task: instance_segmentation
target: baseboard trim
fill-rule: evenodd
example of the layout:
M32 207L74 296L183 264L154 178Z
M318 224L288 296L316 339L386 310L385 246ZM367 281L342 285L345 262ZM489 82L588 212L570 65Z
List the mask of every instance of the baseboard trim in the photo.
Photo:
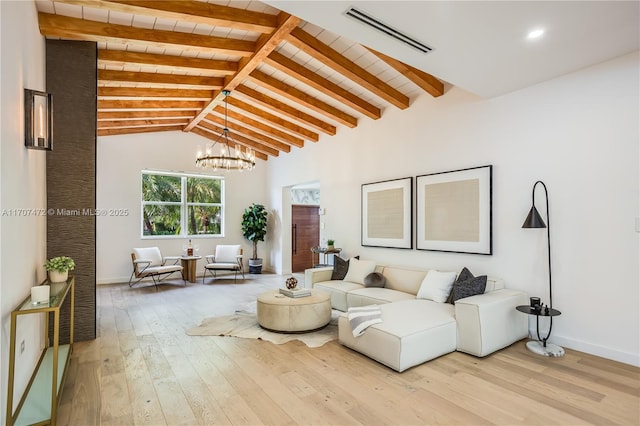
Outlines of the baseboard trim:
M640 355L622 351L587 342L582 341L564 336L554 336L548 341L564 347L597 356L620 362L638 367L640 367Z

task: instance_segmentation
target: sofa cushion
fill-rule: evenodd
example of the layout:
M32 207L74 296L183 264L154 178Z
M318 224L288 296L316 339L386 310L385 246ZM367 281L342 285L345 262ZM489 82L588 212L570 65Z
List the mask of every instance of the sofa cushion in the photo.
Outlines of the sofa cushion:
M376 324L369 327L362 336L354 338L346 314L339 316L339 339L340 343L357 351L400 372L419 364L456 350L456 325L453 305L436 303L428 300L408 300L381 305L383 323ZM369 290L383 290L381 289L365 289Z
M378 272L372 272L365 277L364 283L365 287L384 287L385 285L385 276Z
M345 277L344 280L350 282L359 284L364 285L364 281L366 276L375 270L376 266L375 262L371 261L363 260L359 260L352 257L349 261L349 268Z
M411 268L396 266L385 266L382 273L385 277L385 287L396 290L405 292L415 296L417 294L421 284L428 270L409 269Z
M365 306L375 304L382 304L406 300L415 300L415 296L410 294L386 288L369 287L371 288L363 288L352 290L347 294L347 306L352 307Z
M460 273L457 279L453 285L447 303L453 303L459 299L485 293L487 279L486 275L476 277L465 267Z
M442 303L446 302L457 274L454 272L443 272L434 270L430 270L426 275L421 285L417 295L417 299L423 299L432 300L436 302Z

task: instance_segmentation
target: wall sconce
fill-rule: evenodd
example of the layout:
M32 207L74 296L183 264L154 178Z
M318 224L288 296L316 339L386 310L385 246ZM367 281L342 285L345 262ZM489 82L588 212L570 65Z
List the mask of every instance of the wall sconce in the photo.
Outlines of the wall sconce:
M33 149L52 150L52 95L45 92L24 89L25 127L25 147Z

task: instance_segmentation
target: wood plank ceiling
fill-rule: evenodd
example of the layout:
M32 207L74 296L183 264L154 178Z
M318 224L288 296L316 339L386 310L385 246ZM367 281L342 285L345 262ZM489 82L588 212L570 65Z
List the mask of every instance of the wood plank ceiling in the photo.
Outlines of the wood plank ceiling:
M241 2L98 0L36 0L40 31L46 38L93 41L98 44L98 136L154 132L179 131L192 132L211 141L217 140L224 126L224 90L229 90L228 105L229 133L233 142L255 150L256 157L263 160L319 140L320 134L335 135L341 126L355 128L361 119L380 119L386 107L408 109L411 98L425 91L435 97L444 94L443 83L426 73L256 1Z

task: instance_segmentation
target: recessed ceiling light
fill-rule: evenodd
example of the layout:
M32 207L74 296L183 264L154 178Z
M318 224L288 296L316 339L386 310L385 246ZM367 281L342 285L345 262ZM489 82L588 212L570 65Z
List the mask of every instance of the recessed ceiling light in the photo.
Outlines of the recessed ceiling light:
M527 38L530 39L530 40L539 38L544 34L545 30L540 28L531 31L528 33Z

